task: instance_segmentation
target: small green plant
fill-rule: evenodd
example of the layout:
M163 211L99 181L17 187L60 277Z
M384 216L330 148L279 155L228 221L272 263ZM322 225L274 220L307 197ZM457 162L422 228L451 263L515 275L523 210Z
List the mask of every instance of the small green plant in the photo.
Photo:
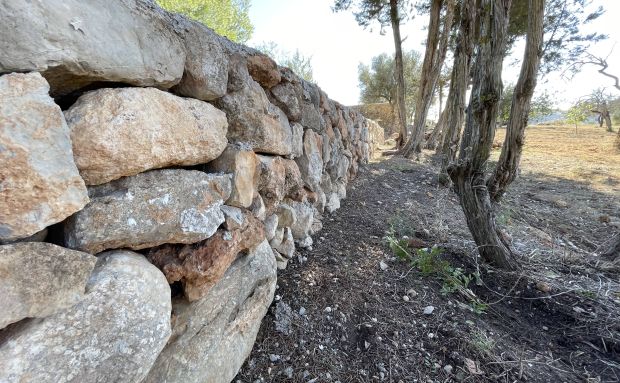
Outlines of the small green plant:
M481 330L477 330L472 333L471 340L471 346L479 352L483 354L490 354L493 349L495 345L495 341L487 335Z
M398 237L393 226L391 226L384 239L392 251L395 256L417 268L423 274L437 277L442 283L441 293L445 295L454 293L458 293L465 297L469 302L469 306L472 311L477 314L483 314L489 306L478 298L468 286L473 281L479 284L479 275L475 274L466 274L461 268L453 267L448 261L440 259L441 249L437 247L417 249L413 254L409 251L407 240Z

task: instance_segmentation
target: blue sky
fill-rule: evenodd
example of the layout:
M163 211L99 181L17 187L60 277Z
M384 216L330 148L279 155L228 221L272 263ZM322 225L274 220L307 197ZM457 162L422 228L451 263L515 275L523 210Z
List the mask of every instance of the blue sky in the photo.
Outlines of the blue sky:
M315 80L332 98L344 104L358 104L359 93L357 77L357 67L360 62L369 63L372 57L384 52L393 53L393 44L391 28L387 28L382 36L378 27L366 30L358 26L351 12L332 13L331 8L333 0L254 0L250 9L250 17L255 27L254 34L248 45L256 45L264 42L275 41L281 49L291 51L298 49L305 55L311 55ZM547 90L554 93L560 106L565 107L574 100L588 93L595 88L605 86L613 93L610 80L597 73L594 68L587 68L571 81L564 80L557 74L550 76L545 83L540 83L539 90ZM595 0L594 4L602 4L608 11L596 22L597 31L607 33L610 39L591 48L594 53L606 56L616 42L618 43L609 59L610 71L620 75L620 29L616 26L620 18L620 1L610 0ZM402 28L403 50L415 49L423 53L426 36L424 29L427 23L427 17L417 17L407 22ZM504 82L515 82L520 68L505 65ZM517 46L515 53L517 58L523 55Z

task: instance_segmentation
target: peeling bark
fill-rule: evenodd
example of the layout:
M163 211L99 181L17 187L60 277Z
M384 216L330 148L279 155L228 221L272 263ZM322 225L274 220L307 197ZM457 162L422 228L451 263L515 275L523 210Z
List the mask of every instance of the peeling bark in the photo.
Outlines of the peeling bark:
M531 100L536 86L538 70L542 55L544 0L530 0L528 29L524 56L519 77L514 91L506 134L501 153L493 175L488 180L487 185L491 199L495 202L499 201L509 185L513 182L517 174L524 142L525 130L527 126Z
M505 242L495 223L494 210L486 184L485 170L493 142L500 98L503 87L501 79L502 65L505 52L510 5L511 0L481 0L479 9L480 15L480 36L476 51L476 63L473 68L473 83L466 123L458 159L448 167L448 173L453 183L465 215L468 227L478 247L479 253L484 260L498 267L508 270L518 270L519 265L509 247ZM543 0L530 0L530 5Z
M454 161L457 153L461 127L464 119L466 104L466 93L469 81L469 77L474 46L474 39L476 12L476 4L475 0L464 0L461 6L460 22L458 35L448 97L448 102L446 106L445 126L440 144L437 149L437 154L441 155L442 161L441 170L440 174L444 175L449 163Z
M445 59L447 50L448 40L452 26L455 4L455 0L447 0L443 27L441 33L439 32L440 26L440 17L443 0L433 0L431 4L430 20L425 54L422 68L422 72L416 102L415 114L414 118L412 134L402 151L403 155L410 156L415 152L421 151L421 142L424 136L425 126L427 116L432 100L432 95L440 75L441 68Z

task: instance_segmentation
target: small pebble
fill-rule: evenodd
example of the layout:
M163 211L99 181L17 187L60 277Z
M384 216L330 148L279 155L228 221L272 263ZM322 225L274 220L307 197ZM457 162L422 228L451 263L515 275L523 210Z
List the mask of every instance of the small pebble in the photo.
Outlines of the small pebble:
M405 295L401 298L406 302L409 302L410 300L409 296Z
M423 313L426 315L431 315L433 312L435 308L433 307L435 306L426 306L424 309Z
M444 371L448 374L451 374L453 370L453 367L451 365L447 365L443 367Z

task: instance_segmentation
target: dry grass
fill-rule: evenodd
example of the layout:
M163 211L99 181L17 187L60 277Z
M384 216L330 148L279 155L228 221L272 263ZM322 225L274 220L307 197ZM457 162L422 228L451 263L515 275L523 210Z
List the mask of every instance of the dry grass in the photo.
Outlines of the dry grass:
M527 129L521 167L523 172L536 173L585 183L595 190L607 193L620 193L620 151L613 146L618 132L607 132L602 128L590 125L578 126L576 134L574 126L532 126ZM504 141L505 129L501 128L496 134L496 142ZM501 150L497 149L492 152L492 159L496 160Z

